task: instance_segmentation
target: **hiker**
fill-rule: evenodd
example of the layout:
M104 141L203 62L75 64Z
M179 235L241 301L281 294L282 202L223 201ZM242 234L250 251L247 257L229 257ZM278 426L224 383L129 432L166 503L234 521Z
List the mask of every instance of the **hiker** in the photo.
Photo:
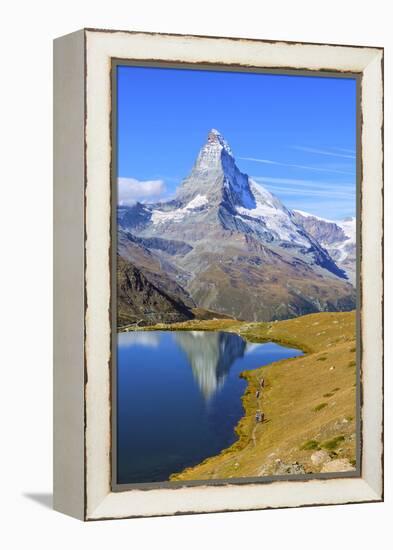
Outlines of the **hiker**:
M261 378L260 381L260 387L263 388L264 388L265 384L264 378Z
M259 423L264 421L264 413L262 411L258 410L257 409L255 416L255 421Z

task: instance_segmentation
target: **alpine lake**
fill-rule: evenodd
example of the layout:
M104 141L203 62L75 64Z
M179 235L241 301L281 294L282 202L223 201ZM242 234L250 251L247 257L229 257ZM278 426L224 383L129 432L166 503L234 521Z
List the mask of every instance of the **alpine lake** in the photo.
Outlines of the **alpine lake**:
M235 442L237 437L234 429L243 414L241 398L248 384L240 375L242 371L258 368L273 362L302 355L302 351L273 343L251 344L238 335L230 332L196 331L139 331L118 333L117 351L117 484L147 483L168 481L171 474L179 472L187 467L196 465L208 457L215 455Z

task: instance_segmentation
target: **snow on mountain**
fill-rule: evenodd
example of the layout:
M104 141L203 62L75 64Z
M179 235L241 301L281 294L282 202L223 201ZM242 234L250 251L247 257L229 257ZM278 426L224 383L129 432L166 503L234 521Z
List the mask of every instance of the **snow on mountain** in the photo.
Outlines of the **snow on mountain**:
M170 203L164 203L152 207L151 220L154 225L169 223L187 222L191 214L207 213L208 209L218 208L221 213L221 223L229 229L237 229L241 228L270 242L274 241L278 242L283 241L295 246L311 248L315 245L296 223L291 213L281 202L278 198L238 169L231 148L221 134L213 128L208 135L207 141L199 153L194 166L189 177L184 180L177 193L174 201ZM236 217L240 224L236 223Z
M356 217L351 217L340 221L327 219L299 210L294 210L293 212L297 220L304 228L311 235L326 249L337 264L345 270L349 279L355 284L356 274Z
M325 235L319 237L319 241L322 245L333 249L336 248L340 251L341 259L345 259L346 255L348 255L348 247L356 244L356 218L354 217L345 218L344 220L332 220L324 218L299 210L293 210L294 213L299 215L306 220L305 223L310 225L313 221L317 226L318 223L329 228L335 228L339 230L337 236L337 231L330 231L330 237L326 230ZM332 232L335 236L332 237Z
M292 212L297 213L306 218L312 218L328 224L336 225L342 229L347 239L349 239L353 242L357 241L356 240L356 217L349 217L342 220L333 220L321 217L301 210L296 209Z
M221 152L224 151L229 156L233 157L232 151L229 145L220 133L216 129L212 129L208 135L206 144L202 148L198 156L197 164L201 170L205 169L209 169L221 161Z
M339 222L340 227L342 228L345 234L352 242L356 242L356 219L355 217L351 217L343 220L344 221Z
M198 194L188 203L183 207L179 208L169 211L154 209L152 211L151 218L152 224L157 224L169 221L175 222L179 222L183 220L186 215L195 210L207 204L208 200L206 196Z
M279 199L263 187L255 182L254 180L250 179L250 188L255 200L255 204L250 207L238 207L237 211L243 218L247 218L251 217L264 223L275 239L287 242L301 246L310 246L309 240L294 222L288 209L283 205Z
M336 259L341 262L343 262L352 256L355 256L356 248L356 218L352 217L354 218L344 220L336 224L343 230L346 238L345 241L340 242L336 244L333 243L329 246L333 254L334 248L336 251Z
M183 207L199 194L207 196L210 207L217 207L224 201L233 205L250 207L256 203L249 187L248 176L240 172L236 165L235 160L229 145L218 131L213 129L208 134L207 141L201 149L189 176L184 179L176 194L175 205Z
M208 134L206 143L202 146L190 173L182 182L172 200L153 204L138 204L128 207L119 207L118 220L120 229L137 237L147 247L162 266L170 267L176 282L190 295L197 306L235 317L253 320L277 319L314 311L345 310L354 308L354 290L347 280L348 266L338 265L331 253L342 254L322 244L324 237L340 244L348 240L344 231L349 232L351 226L339 227L290 210L272 193L240 171L236 164L231 148L219 132L213 128ZM176 243L176 250L169 255L174 246L164 246L164 242ZM135 264L139 266L138 257L133 257ZM153 250L148 243L155 243Z
M345 278L345 274L334 262L316 236L306 230L293 213L272 193L240 171L236 164L231 148L218 130L212 129L208 134L206 143L202 146L189 176L184 179L173 200L156 204L135 205L135 216L138 220L137 231L144 237L163 237L188 242L199 242L203 240L205 249L217 250L221 242L223 247L227 244L221 240L227 230L236 234L250 236L258 242L288 250L299 260L310 265L317 265L337 276Z

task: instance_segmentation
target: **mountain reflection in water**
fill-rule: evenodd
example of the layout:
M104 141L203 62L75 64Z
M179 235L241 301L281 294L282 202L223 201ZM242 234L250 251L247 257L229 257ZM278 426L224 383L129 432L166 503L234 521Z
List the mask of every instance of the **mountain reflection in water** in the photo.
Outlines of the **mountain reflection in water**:
M180 347L185 353L191 366L194 377L203 395L206 400L210 399L218 390L222 386L231 366L237 358L243 358L246 348L246 343L241 337L236 334L221 332L204 332L198 331L180 332L175 333L175 338Z
M270 342L262 344L248 344L237 334L221 332L149 331L139 331L118 334L116 404L117 426L117 483L142 483L168 480L170 475L218 453L236 440L235 426L243 414L241 398L247 386L246 380L240 376L242 371L257 368L277 360L302 354L299 350L290 349Z

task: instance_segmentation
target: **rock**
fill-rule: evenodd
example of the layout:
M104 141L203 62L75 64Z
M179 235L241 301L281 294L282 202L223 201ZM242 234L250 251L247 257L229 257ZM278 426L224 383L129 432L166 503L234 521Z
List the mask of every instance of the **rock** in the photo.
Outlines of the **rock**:
M179 298L176 299L153 283L148 279L142 271L137 268L130 262L119 256L117 267L117 288L118 326L129 324L140 324L147 325L162 322L166 323L187 321L193 318L194 316L190 308Z
M329 454L325 451L324 450L320 450L315 452L311 455L311 462L315 465L320 465L324 463L330 459L330 458Z
M334 365L333 367L332 365L329 370L332 371L335 369Z
M302 465L298 464L297 462L289 464L285 463L278 459L276 462L273 474L276 475L288 475L305 474L305 471Z
M295 210L294 212L296 221L325 248L340 267L346 272L349 279L353 285L355 282L356 264L355 225L355 218L349 218L340 222L335 222L308 215ZM337 319L332 323L338 324Z
M321 469L321 473L343 472L350 471L354 471L355 469L351 464L348 459L336 459L325 463Z

